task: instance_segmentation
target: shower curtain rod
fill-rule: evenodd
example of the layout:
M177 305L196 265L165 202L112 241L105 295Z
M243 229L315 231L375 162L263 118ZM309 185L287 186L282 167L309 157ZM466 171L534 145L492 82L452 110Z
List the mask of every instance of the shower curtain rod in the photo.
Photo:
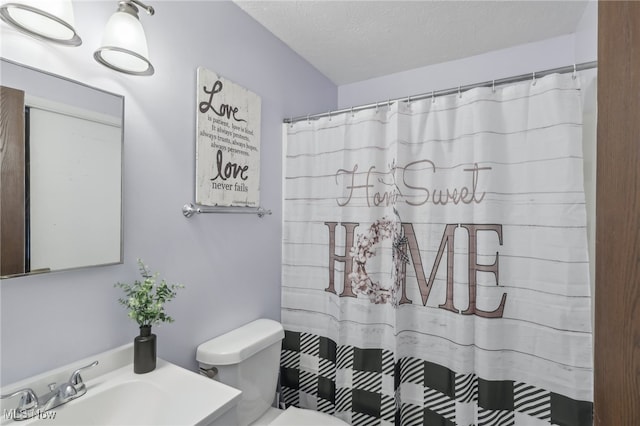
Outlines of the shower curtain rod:
M594 68L597 68L597 61L592 61L573 65L567 66L510 77L478 83L466 85L448 89L434 91L413 96L391 99L374 103L332 111L310 115L291 118L282 120L284 123L291 124L301 121L315 119L350 112L355 112L403 101L408 102L449 95L481 87L492 87L529 80L533 80L537 78L556 73L564 74L562 73L576 72Z

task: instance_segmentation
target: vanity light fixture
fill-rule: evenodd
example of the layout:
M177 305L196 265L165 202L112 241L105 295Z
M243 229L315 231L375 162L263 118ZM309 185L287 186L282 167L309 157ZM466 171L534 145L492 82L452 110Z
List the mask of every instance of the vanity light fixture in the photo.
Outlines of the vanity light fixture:
M22 0L18 1L5 3L0 6L0 19L20 31L38 39L57 43L68 46L79 46L82 42L74 27L74 15L71 0Z
M106 25L101 47L94 52L94 57L100 64L117 71L128 74L146 76L154 74L154 69L148 58L148 50L146 36L138 15L138 6L142 8L150 15L154 15L154 9L138 0L123 0L118 2L118 9L111 17Z

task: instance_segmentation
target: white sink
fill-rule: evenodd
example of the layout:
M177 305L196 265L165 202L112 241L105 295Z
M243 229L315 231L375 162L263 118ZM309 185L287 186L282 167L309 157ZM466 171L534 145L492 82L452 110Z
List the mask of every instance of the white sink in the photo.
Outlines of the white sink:
M242 392L236 389L159 359L155 370L145 374L135 374L133 370L131 345L126 345L115 355L120 361L129 359L129 363L119 367L122 362L113 362L113 357L105 357L99 365L103 364L102 370L91 375L91 370L82 373L87 387L86 394L76 399L30 419L18 422L7 418L6 410L17 407L18 398L12 398L9 403L4 399L2 404L3 414L2 425L11 424L15 426L47 426L138 425L189 425L230 424L234 421L228 418L230 408L234 405ZM38 375L30 386L27 380L5 388L11 390L32 386L38 395L43 394L36 389L43 378ZM102 358L98 356L76 363L81 366L85 362ZM69 372L77 368L74 363ZM56 370L55 375L60 376L60 372Z

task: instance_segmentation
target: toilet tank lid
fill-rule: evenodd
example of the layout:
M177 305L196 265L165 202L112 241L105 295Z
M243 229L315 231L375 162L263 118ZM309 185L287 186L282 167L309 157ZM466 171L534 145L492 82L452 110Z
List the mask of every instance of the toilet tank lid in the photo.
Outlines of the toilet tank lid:
M265 348L284 339L284 331L282 325L278 322L268 319L259 319L198 345L196 358L199 363L211 365L226 365L239 363Z

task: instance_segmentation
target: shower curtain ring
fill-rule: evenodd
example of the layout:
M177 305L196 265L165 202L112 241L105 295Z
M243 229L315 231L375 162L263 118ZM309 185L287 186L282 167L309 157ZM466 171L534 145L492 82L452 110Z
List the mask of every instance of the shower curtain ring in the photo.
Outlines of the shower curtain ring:
M294 128L293 127L294 122L293 124L293 119L291 116L290 118L290 128Z
M379 109L379 105L376 101L375 108L375 113L377 114Z
M461 86L458 86L458 94L459 98L462 98L461 90Z
M389 110L391 107L391 102L389 98L388 97L388 101L387 104Z
M354 115L354 110L352 105L350 112L351 112L351 116L353 119Z
M432 94L431 99L432 97L432 103L435 103L435 91L432 90Z
M492 91L494 94L496 90L495 89L495 80L492 80Z
M573 64L573 73L572 78L574 81L577 77L577 71L576 64Z
M330 122L332 119L331 114L331 110L328 111L328 116Z
M307 114L307 123L310 124L310 114Z
M536 74L534 71L532 74L532 85L536 86L534 85L536 85Z

